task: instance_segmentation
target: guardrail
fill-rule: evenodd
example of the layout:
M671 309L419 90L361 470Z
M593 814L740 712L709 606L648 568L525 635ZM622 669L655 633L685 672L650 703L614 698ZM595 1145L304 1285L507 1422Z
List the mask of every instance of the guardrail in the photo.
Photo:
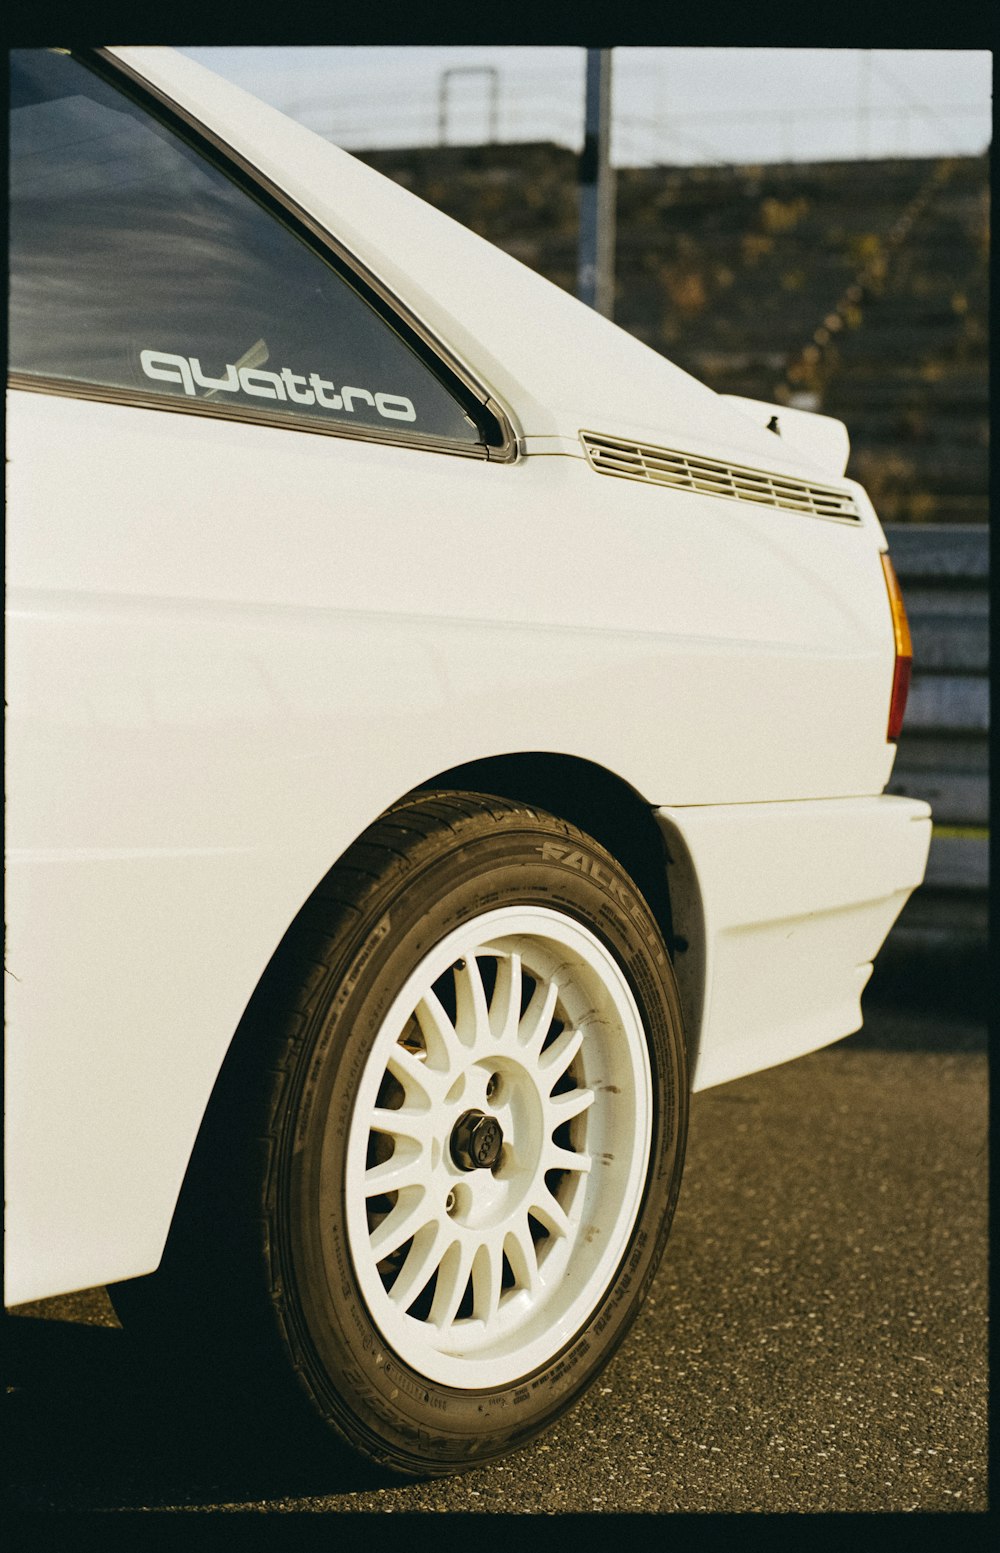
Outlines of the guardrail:
M925 883L907 905L892 940L927 948L983 946L986 938L989 861L989 531L986 525L886 525L885 529L906 604L914 645L913 680L889 791L927 799L934 810L934 830Z

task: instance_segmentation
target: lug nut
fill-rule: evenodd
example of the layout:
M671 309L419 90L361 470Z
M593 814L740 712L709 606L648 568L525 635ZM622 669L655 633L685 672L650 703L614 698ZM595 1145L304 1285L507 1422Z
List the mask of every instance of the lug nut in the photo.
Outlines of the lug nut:
M455 1164L462 1170L491 1169L499 1157L504 1140L501 1126L496 1117L488 1116L481 1111L473 1110L463 1113L454 1127L450 1141L451 1155Z

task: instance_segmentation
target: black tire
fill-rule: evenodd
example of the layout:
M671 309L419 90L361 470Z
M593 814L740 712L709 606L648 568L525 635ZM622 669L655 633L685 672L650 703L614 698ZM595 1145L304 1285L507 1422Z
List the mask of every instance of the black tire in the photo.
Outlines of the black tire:
M494 796L450 793L416 793L374 823L312 897L275 957L236 1040L200 1138L160 1274L109 1291L126 1326L152 1326L255 1391L254 1406L287 1406L292 1395L354 1449L399 1474L442 1474L500 1456L524 1444L572 1405L609 1359L629 1328L659 1262L678 1196L686 1138L688 1083L680 1004L663 936L633 881L597 842L552 816ZM451 1007L451 1022L479 1054L500 1016L502 976L513 1058L478 1089L486 1062L436 1056L414 1013L397 1038L386 1016L434 965L433 952L496 923L498 950L461 959L434 984L447 1004L449 985L483 988L477 1017ZM407 1160L421 1089L385 1076L412 1060L457 1079L449 1102L434 1100L427 1142L418 1144L420 1184L376 1197L358 1172ZM445 1205L413 1209L421 1229L377 1264L378 1225L430 1200L444 1171L454 1186ZM457 1213L454 1244L410 1303L391 1294L437 1233L449 1236ZM559 1094L581 1118L552 1129ZM523 1030L535 1019L534 1055L519 1067ZM622 1036L594 994L624 1009ZM549 1216L517 1193L523 1190L557 1203ZM458 1270L462 1244L475 1257L476 1279ZM561 1341L552 1335L549 1312L573 1322ZM594 1146L620 1135L623 1163ZM547 1099L543 1061L563 1072ZM552 1023L533 1013L551 987ZM630 1128L648 1140L640 1147L622 1135ZM578 1021L588 1032L581 1046L571 1030ZM431 993L417 1005L425 1022Z

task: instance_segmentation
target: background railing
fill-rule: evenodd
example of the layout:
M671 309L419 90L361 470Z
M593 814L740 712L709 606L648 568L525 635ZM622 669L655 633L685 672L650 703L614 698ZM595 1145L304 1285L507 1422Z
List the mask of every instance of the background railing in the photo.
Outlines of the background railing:
M914 676L889 791L927 799L934 811L934 830L925 884L910 900L892 936L898 948L983 947L986 939L989 860L989 531L986 525L885 525L885 529L906 604L914 645Z

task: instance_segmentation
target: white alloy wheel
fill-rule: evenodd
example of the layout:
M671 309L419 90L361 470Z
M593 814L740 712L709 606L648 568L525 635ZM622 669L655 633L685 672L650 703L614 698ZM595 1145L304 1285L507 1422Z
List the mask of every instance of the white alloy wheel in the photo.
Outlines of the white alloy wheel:
M389 1347L415 1372L444 1385L474 1389L510 1383L552 1359L594 1311L615 1275L638 1216L646 1179L651 1137L651 1077L642 1019L618 962L594 933L568 916L546 907L516 906L483 913L450 933L415 967L385 1016L363 1073L347 1144L345 1191L348 1240L356 1278L375 1324Z

